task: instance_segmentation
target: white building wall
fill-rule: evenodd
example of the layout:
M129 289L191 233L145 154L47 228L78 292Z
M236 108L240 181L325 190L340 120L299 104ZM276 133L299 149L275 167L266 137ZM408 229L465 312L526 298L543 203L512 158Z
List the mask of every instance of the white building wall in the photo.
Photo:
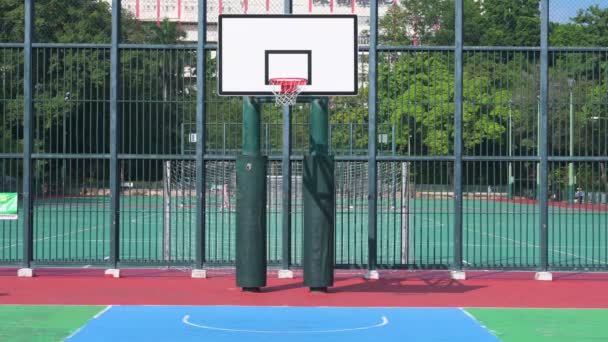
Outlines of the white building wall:
M186 41L197 41L198 37L197 32L198 0L121 0L122 8L128 11L139 20L155 22L158 18L158 3L160 3L160 20L180 21L183 29L186 33ZM350 0L334 0L333 11L329 0L313 0L312 8L309 7L309 0L293 0L293 13L300 14L347 14L356 13L359 17L359 31L369 30L369 0L355 0L354 12ZM246 9L244 0L222 0L222 14L241 14L245 13L252 14L283 14L283 0L270 0L268 9L266 0L248 0ZM219 0L207 1L208 41L217 41L217 26L220 2ZM379 0L379 15L383 16L394 0ZM137 13L137 6L139 2L139 13ZM112 0L103 0L109 2Z

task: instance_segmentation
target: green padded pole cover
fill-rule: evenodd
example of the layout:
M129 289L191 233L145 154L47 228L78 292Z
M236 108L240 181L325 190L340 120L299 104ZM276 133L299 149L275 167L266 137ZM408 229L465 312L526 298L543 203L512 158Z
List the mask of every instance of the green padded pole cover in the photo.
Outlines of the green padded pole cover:
M239 287L253 289L266 286L266 271L267 267L266 248L266 170L267 158L261 155L260 146L260 104L254 99L246 96L243 101L243 154L237 157L236 166L237 185L236 242L236 282Z
M333 286L334 254L334 181L333 177L334 169L334 163L332 158L326 155L308 155L304 157L303 172L304 240L303 256L304 280L305 286L312 288L323 288Z
M236 278L237 286L244 288L253 288L266 286L266 272L267 268L266 247L266 157L260 156L238 156L236 165L237 170L237 204L236 223L237 227L236 234Z
M334 162L332 157L328 155L329 139L328 128L329 124L328 105L328 98L321 98L311 102L310 128L309 132L310 142L310 154L304 157L303 166L304 245L303 249L304 285L313 288L325 288L333 286L334 254L334 226L335 206L334 183Z

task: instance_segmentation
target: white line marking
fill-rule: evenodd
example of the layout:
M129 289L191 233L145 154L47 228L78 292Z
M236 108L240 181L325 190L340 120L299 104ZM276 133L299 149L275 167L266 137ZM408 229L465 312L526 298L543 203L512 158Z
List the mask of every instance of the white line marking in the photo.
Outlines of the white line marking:
M192 323L189 321L190 315L185 315L182 320L183 323L191 326L204 329L221 331L234 332L256 333L275 334L297 334L320 333L329 333L344 332L362 330L367 330L371 329L378 328L388 325L389 321L387 317L383 316L381 318L382 322L371 326L350 328L340 329L318 330L284 330L286 331L260 330L237 329L214 327L208 326Z
M112 305L109 305L93 317L95 319L99 318L101 316L112 308Z
M476 233L480 233L484 235L508 241L524 246L535 248L541 247L538 245L520 241L509 238L499 235L487 233L469 228L472 225L463 225L464 229L471 232ZM605 261L592 258L586 257L573 253L568 252L564 252L554 248L549 248L550 251L560 254L582 259L603 265L607 263ZM436 222L432 219L427 219L428 222ZM474 224L473 227L477 227Z
M101 225L98 225L87 228L85 228L63 234L53 235L47 237L35 239L34 242L45 241L51 239L58 238L88 231L90 231L94 230L98 228L103 228L108 227L110 226ZM3 250L19 246L23 244L22 242L18 242L18 243L11 244L11 245L0 248L0 250ZM154 213L152 214L147 214L142 216L142 217L135 219L135 221L156 215L158 214ZM89 240L88 240L84 240L82 241L89 242Z
M72 338L82 330L86 325L86 324L81 327L80 327L70 334L66 339L67 340L71 339ZM105 308L93 317L93 319L96 319L109 310L112 306L110 305Z
M484 329L488 331L494 335L496 338L497 336L497 332L490 329L475 318L472 314L468 313L465 309L461 308L458 309L473 321Z
M91 230L98 228L98 226L93 226L93 227L81 229L79 230L57 235L54 235L42 238L37 238L39 239L34 240L34 242L45 241L53 238L57 238L71 235L77 233L79 233ZM3 247L2 250L15 247L22 245L22 241L8 246Z
M84 328L84 327L84 326L77 329L69 335L66 339L66 340L70 340L71 339L77 334Z
M509 238L499 235L488 233L478 231L470 229L471 228L466 228L466 230L476 233L480 233L483 235L489 236L503 240L509 241L517 244L529 247L535 248L539 248L541 246L527 242L523 242ZM605 264L604 261L575 254L576 253L564 252L553 248L549 248L550 251L560 254L570 256L575 258L579 258L594 262L594 263Z

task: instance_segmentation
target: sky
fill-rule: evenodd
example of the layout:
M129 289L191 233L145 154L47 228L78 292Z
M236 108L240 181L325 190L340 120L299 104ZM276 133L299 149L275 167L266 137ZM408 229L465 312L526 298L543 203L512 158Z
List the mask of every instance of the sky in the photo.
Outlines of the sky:
M550 0L550 21L564 23L568 22L570 18L574 17L579 9L585 9L593 5L598 5L602 8L608 8L608 0Z

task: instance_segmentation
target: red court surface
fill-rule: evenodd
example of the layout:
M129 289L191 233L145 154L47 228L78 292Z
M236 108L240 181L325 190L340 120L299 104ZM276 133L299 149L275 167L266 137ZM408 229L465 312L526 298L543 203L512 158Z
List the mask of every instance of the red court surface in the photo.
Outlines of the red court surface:
M469 272L465 281L450 280L448 271L381 271L381 280L364 280L360 271L337 271L334 286L326 293L311 293L304 287L300 273L293 279L277 279L274 271L269 272L267 286L259 293L248 293L235 286L234 270L211 270L208 279L191 279L186 271L153 269L123 270L121 279L105 278L101 269L36 269L36 278L17 278L15 269L0 269L0 304L136 305L231 305L318 306L447 307L515 307L538 308L608 308L608 273L555 273L553 281L549 282L533 280L534 272Z

